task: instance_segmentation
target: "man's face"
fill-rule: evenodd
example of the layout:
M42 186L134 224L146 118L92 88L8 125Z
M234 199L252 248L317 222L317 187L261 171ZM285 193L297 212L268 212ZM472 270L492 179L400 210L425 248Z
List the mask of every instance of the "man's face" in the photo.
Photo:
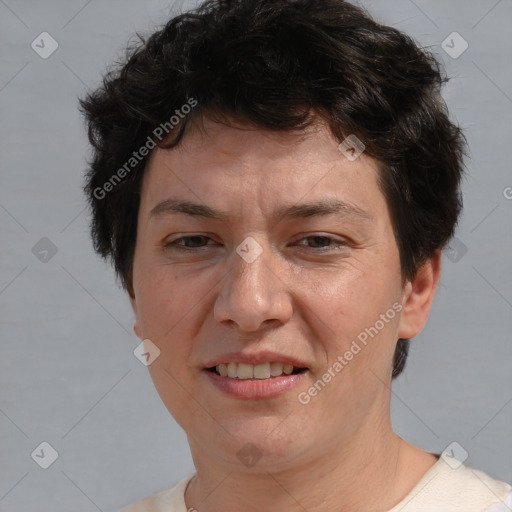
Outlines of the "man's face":
M263 457L255 467L282 467L311 459L341 443L348 443L364 431L369 435L389 420L389 385L396 342L401 334L401 306L403 299L399 255L386 202L377 182L378 170L376 162L363 154L352 162L346 158L326 126L319 123L305 133L273 132L257 129L227 127L205 119L203 133L194 124L181 147L173 150L155 149L148 163L141 193L133 278L137 336L155 343L161 353L148 369L165 405L187 434L192 450L228 466L241 466L240 449L252 451ZM173 211L171 200L193 202L201 207L186 213ZM212 218L199 208L224 212L225 218ZM225 374L222 364L231 363L230 377L218 375L212 367ZM335 214L324 212L337 201L341 206ZM293 375L287 373L285 363L294 365ZM280 376L268 376L269 369Z

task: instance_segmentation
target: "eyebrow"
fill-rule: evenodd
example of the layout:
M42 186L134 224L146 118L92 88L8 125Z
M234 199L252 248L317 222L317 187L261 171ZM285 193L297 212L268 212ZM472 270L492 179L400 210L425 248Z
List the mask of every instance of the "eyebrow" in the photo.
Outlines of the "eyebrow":
M280 207L274 212L273 219L278 222L287 219L307 218L315 216L340 215L368 220L372 220L372 216L368 212L357 206L351 203L337 199L327 199L318 201ZM162 201L152 208L149 214L150 218L161 216L167 214L182 214L194 217L201 217L225 222L230 218L227 212L205 205L181 199L170 198Z

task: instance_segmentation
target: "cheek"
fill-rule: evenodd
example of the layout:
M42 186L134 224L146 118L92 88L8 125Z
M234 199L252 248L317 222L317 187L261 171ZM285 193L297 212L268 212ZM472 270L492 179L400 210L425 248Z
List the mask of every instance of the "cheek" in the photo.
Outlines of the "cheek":
M304 274L297 281L303 289L302 295L306 298L306 306L301 313L323 341L323 348L326 352L328 361L332 361L349 349L354 340L367 341L368 345L354 358L367 364L369 360L387 356L394 349L395 337L399 316L392 305L400 302L400 269L394 258L388 259L395 263L377 262L357 262L338 270L321 275L317 274L314 279ZM369 350L367 349L374 340L378 340ZM384 321L380 316L385 315Z
M150 339L160 350L160 354L158 358L149 368L158 390L160 384L173 387L172 379L164 374L163 369L168 370L172 375L183 372L190 348L190 343L185 343L185 334L183 330L186 324L185 319L192 306L193 299L190 292L184 293L174 275L167 269L155 266L145 268L139 267L137 277L137 285L135 289L140 327L144 338Z
M353 419L353 425L359 425L367 412L388 390L382 383L392 372L392 359L396 343L399 315L395 308L400 307L400 274L398 269L363 265L352 272L333 273L328 279L317 279L315 285L310 285L309 304L311 311L306 320L314 332L315 338L323 340L319 346L325 363L317 369L313 382L320 380L329 382L318 398L310 402L322 418L321 423L328 425L341 415Z
M201 298L201 285L200 280L192 280L181 277L167 265L149 262L139 266L137 277L138 285L135 289L141 323L145 335L149 337L151 335L159 339L167 339L175 328L179 327L181 321L194 307Z
M396 282L383 275L376 275L370 268L366 267L356 271L348 272L341 271L305 279L301 282L304 288L303 294L308 304L321 318L326 320L326 324L335 327L334 331L351 331L355 328L363 326L378 319L379 314L387 310L398 296Z
M160 349L160 355L148 368L153 383L162 401L176 421L183 427L189 415L197 417L204 413L191 398L195 395L194 387L195 383L194 369L190 367L189 362L196 349L194 343L195 324L192 320L197 307L201 306L200 298L206 295L200 293L198 282L179 278L169 267L154 265L147 270L139 269L137 293L139 308L139 313L143 336L150 339Z

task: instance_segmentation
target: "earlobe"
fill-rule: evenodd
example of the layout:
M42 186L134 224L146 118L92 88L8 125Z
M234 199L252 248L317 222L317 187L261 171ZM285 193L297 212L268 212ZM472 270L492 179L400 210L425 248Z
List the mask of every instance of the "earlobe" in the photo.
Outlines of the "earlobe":
M406 283L404 289L402 305L403 307L400 321L398 334L399 338L409 339L415 337L423 329L428 317L440 277L441 269L441 250L439 249L434 254L423 266L419 268L414 278Z
M134 315L134 324L133 328L134 332L138 338L142 340L143 338L141 329L138 309L135 297L130 295L130 301Z

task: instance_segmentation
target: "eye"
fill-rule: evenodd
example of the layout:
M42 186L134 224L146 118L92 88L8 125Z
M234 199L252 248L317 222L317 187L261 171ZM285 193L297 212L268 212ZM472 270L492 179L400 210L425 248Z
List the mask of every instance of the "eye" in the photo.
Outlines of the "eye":
M212 239L206 236L202 235L193 235L179 238L164 244L164 247L167 248L186 251L188 250L199 249L206 246L209 240L213 241Z
M323 235L310 235L299 240L298 245L307 250L309 249L315 252L328 252L341 249L349 245L346 241L335 239L331 237ZM186 252L196 251L207 247L212 244L208 242L216 243L210 237L203 235L191 235L178 238L172 241L166 242L163 248Z
M305 244L299 243L307 240L312 242L312 244L308 244L306 248L314 249L316 253L317 252L324 252L333 250L345 247L348 245L347 242L322 235L310 235L301 239L298 244L303 246Z

